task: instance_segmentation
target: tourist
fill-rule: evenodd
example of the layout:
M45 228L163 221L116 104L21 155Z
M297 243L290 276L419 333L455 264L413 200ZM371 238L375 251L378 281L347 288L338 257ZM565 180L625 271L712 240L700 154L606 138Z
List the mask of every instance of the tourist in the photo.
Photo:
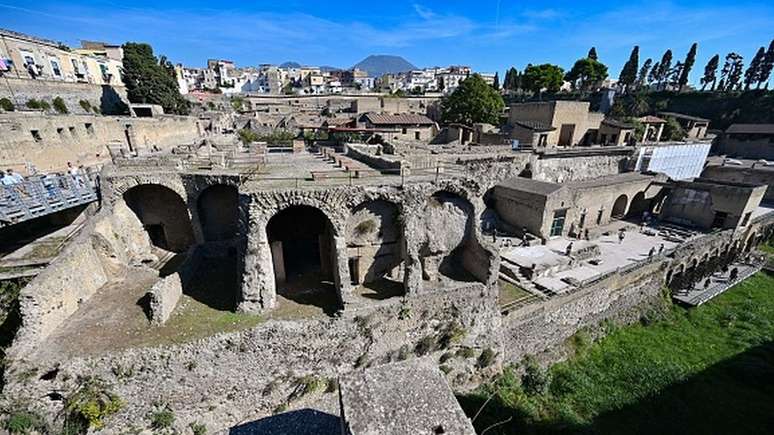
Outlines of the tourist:
M12 169L7 169L6 174L6 176L10 177L12 181L12 184L16 184L23 183L24 181L24 177L17 173L14 173Z
M13 177L12 177L4 171L0 171L0 182L2 185L9 186L15 184Z
M567 255L565 256L570 256L572 252L573 244L573 242L571 242L567 245L565 253Z
M623 241L625 237L625 231L622 227L619 231L618 236L619 243L620 245Z
M655 248L653 247L651 247L648 253L648 256L649 258L653 256L655 252Z
M584 239L587 241L591 240L590 239L589 235L589 231L588 229L584 229Z
M658 253L659 255L662 254L662 253L664 249L664 245L662 242L659 247Z

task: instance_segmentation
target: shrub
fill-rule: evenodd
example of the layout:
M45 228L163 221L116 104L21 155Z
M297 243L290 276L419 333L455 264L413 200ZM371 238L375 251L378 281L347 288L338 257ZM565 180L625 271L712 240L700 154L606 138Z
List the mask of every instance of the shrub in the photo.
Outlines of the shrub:
M326 386L325 393L332 393L338 390L339 386L338 381L336 378L329 378L328 377Z
M457 351L457 355L461 357L466 359L471 358L475 356L475 352L472 348L468 347L463 347Z
M522 384L524 391L530 394L541 394L545 392L550 382L550 373L541 368L536 359L533 356L529 355L524 360L525 372L522 376Z
M312 375L307 375L300 378L296 379L296 385L288 400L294 400L316 392L324 390L328 384L326 380Z
M0 108L3 110L7 112L11 112L15 110L15 107L13 103L7 98L0 98Z
M170 428L174 424L175 418L174 412L167 406L165 406L164 409L159 410L152 413L151 418L151 428L158 430Z
M448 375L452 370L452 368L448 366L444 365L442 365L438 367L443 373Z
M247 129L242 129L238 131L238 137L241 142L245 145L250 143L258 141L259 137L257 133L251 130Z
M26 106L31 109L37 109L47 111L49 110L51 106L50 107L49 103L43 100L37 100L33 98L34 99L31 99L26 102Z
M371 219L369 219L359 223L355 228L355 234L358 236L364 236L375 231L377 229L377 225L375 221Z
M92 111L96 114L100 114L102 113L101 108L96 105L92 106Z
M64 114L70 113L64 101L61 97L58 96L53 99L53 106L57 113Z
M414 351L417 356L422 356L432 352L436 349L436 342L433 336L426 336L420 340L416 345Z
M193 434L194 435L205 435L207 432L206 426L203 424L196 422L194 422L189 424L189 426Z
M26 434L35 431L43 433L47 433L47 426L44 418L35 412L28 410L24 410L9 415L3 423L3 428L12 434Z
M79 104L83 109L86 112L91 112L92 108L90 103L86 100L81 100L80 99Z
M490 348L486 348L488 349L483 350L479 357L477 361L476 366L481 369L488 367L494 363L496 357L496 353Z
M466 334L466 330L459 325L455 322L448 324L447 328L440 337L438 342L440 347L444 349L448 348L450 345L455 344L461 342L464 338Z
M71 395L65 399L63 408L65 433L84 433L90 428L99 429L103 427L105 419L119 411L123 405L123 401L110 390L110 386L99 378L86 378L80 380L78 389Z

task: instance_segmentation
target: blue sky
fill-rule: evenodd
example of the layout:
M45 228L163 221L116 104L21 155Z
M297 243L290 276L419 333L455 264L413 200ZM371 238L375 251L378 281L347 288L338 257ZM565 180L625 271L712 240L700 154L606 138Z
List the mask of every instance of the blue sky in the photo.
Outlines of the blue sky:
M479 71L502 72L509 66L523 67L528 63L556 63L566 68L595 45L601 60L610 67L611 76L616 78L633 45L640 45L642 63L646 57L660 58L665 49L672 48L676 59L683 59L692 42L699 42L699 52L691 80L697 82L706 61L713 55L736 51L749 61L759 46L768 44L774 37L774 2L632 0L625 2L532 1L486 0L406 1L354 1L346 0L309 2L296 0L237 2L186 0L121 2L76 0L44 0L30 1L0 0L1 27L50 38L75 46L83 39L102 40L118 43L140 41L151 43L157 53L166 54L172 61L202 67L208 58L230 58L242 66L293 60L304 64L348 67L370 54L398 54L418 66L466 64Z

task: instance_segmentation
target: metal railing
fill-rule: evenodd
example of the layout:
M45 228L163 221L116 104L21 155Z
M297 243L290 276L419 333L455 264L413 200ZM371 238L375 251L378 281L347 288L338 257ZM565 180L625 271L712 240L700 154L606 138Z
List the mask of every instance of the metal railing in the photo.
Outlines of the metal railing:
M96 174L83 173L75 175L52 174L29 177L22 182L9 185L0 185L0 228L95 201L98 199L99 180Z

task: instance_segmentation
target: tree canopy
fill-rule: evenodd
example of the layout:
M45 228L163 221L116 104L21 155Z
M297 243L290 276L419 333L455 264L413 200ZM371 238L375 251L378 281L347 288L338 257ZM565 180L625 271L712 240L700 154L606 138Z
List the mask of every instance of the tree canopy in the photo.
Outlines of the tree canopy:
M697 52L697 43L693 43L690 49L682 66L679 77L678 82L678 90L682 90L682 88L686 86L688 82L690 72L694 65Z
M444 99L441 106L443 123L459 123L469 125L475 123L499 124L499 119L505 107L502 97L494 88L486 83L480 75L474 73L460 83L453 93Z
M599 86L608 76L608 70L607 66L598 61L591 58L585 58L577 60L572 69L565 75L565 80L572 82L575 88L587 91Z
M542 64L536 66L532 65L528 65L522 76L522 87L535 93L540 93L544 90L550 93L555 93L559 91L563 83L564 77L564 72L562 68L558 66L550 64Z
M160 61L154 56L152 47L148 44L129 42L123 45L123 79L130 103L155 104L162 106L166 113L181 114L189 114L189 102L183 98L179 91L178 85L174 75L170 73L170 64L163 56Z
M619 76L619 82L623 85L628 87L636 83L639 64L639 46L634 46L628 60L623 67L621 72Z

